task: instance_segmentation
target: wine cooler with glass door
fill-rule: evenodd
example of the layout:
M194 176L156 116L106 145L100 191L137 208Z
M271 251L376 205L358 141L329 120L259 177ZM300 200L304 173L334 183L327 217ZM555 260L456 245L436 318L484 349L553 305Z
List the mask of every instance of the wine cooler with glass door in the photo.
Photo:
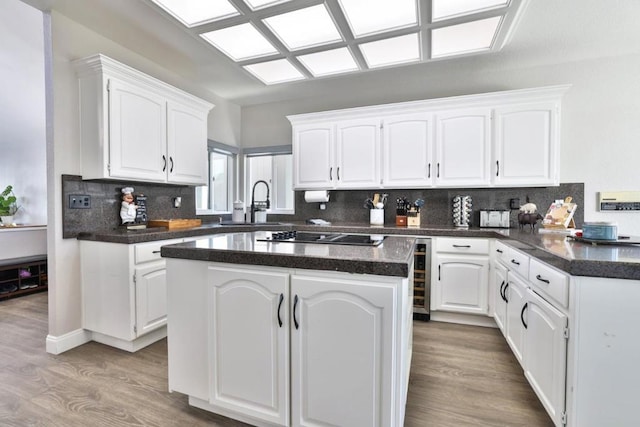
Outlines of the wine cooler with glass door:
M430 294L431 288L430 284L431 274L431 239L420 238L416 240L416 245L414 253L414 284L413 307L414 319L428 321L430 318Z

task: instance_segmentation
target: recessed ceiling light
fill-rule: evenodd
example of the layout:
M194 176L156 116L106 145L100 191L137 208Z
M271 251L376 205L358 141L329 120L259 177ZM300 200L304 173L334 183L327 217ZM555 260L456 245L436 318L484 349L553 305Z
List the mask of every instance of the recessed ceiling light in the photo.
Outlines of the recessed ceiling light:
M260 8L272 6L277 4L284 3L289 1L291 0L244 0L249 6L252 10L260 9Z
M201 36L235 61L243 60L278 53L274 46L260 33L256 29L252 24L248 23L239 25L201 34Z
M314 46L342 40L341 36L337 29L335 24L324 4L318 5L270 17L262 20L286 46L291 50Z
M432 21L435 21L478 12L498 7L505 6L509 3L509 0L432 0Z
M418 24L416 0L338 0L345 14L345 15L355 37L356 37L390 30Z
M347 47L298 56L297 58L309 69L314 76L320 76L358 70L359 67Z
M432 31L432 58L440 57L473 52L490 49L502 17L499 16L486 19L445 27L434 29Z
M362 44L358 47L360 47L367 63L372 68L421 60L418 33L411 34Z
M286 59L277 60L260 63L252 64L244 66L244 68L266 84L273 84L304 79L306 77Z
M205 1L198 0L151 0L154 2L186 26L191 27L215 20L240 14L228 0Z

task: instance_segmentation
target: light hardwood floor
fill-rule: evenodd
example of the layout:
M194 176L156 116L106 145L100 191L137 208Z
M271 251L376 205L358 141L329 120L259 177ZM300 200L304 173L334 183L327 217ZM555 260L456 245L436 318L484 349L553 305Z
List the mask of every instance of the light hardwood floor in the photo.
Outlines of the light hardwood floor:
M0 302L0 426L86 427L93 426L241 426L245 424L190 407L184 395L167 393L167 370L166 339L133 354L92 342L57 356L45 353L45 340L47 333L47 293L43 293ZM414 349L405 427L488 426L552 426L551 422L524 378L521 370L498 330L433 322L415 322Z

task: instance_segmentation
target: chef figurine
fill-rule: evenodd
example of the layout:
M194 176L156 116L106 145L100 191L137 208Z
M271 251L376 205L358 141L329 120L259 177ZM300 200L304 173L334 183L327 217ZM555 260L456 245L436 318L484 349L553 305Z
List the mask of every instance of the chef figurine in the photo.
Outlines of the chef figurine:
M136 211L137 207L134 203L134 197L132 193L134 192L134 187L124 187L121 191L123 192L120 214L122 220L122 224L134 223L136 218Z

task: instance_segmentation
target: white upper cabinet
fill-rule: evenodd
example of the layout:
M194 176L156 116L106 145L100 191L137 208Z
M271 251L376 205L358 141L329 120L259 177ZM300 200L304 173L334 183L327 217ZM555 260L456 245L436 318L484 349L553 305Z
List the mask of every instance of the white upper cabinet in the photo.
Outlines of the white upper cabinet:
M213 105L102 55L95 55L75 61L80 90L80 118L82 173L84 179L114 179L194 185L207 184L207 116Z
M418 188L430 187L457 188L504 186L546 186L559 184L560 104L562 95L570 87L566 85L373 106L288 116L293 128L294 189L301 190L311 189Z
M437 186L448 187L488 186L490 182L489 177L489 161L491 150L490 140L491 136L490 122L491 118L491 109L474 109L449 111L436 114L436 174L435 181Z
M397 188L428 187L432 185L433 167L433 116L429 113L419 113L394 116L383 119L382 157L383 161L383 176L382 185L386 188Z
M555 101L543 102L495 108L495 136L494 141L495 161L493 165L493 182L499 186L559 185L559 181L557 168L558 156L559 127L557 117L559 110L559 102Z
M107 173L113 178L134 179L148 181L163 181L166 177L166 170L162 169L164 163L161 156L166 156L166 99L139 86L110 78L107 84L109 109L108 114L110 159ZM86 178L89 173L83 170L83 174Z
M335 188L374 188L380 185L379 161L380 147L380 121L376 119L362 119L339 122L336 125L336 133Z
M167 110L168 114L167 134L168 182L188 184L195 183L206 183L208 178L208 162L202 160L208 157L207 145L201 142L207 140L207 117L208 113L177 102L169 102Z
M329 188L333 188L333 168L332 163L335 137L334 136L334 126L330 123L323 123L319 124L302 125L294 128L293 147L293 154L294 162L293 166L294 176L294 188L307 189L319 188L324 189Z

